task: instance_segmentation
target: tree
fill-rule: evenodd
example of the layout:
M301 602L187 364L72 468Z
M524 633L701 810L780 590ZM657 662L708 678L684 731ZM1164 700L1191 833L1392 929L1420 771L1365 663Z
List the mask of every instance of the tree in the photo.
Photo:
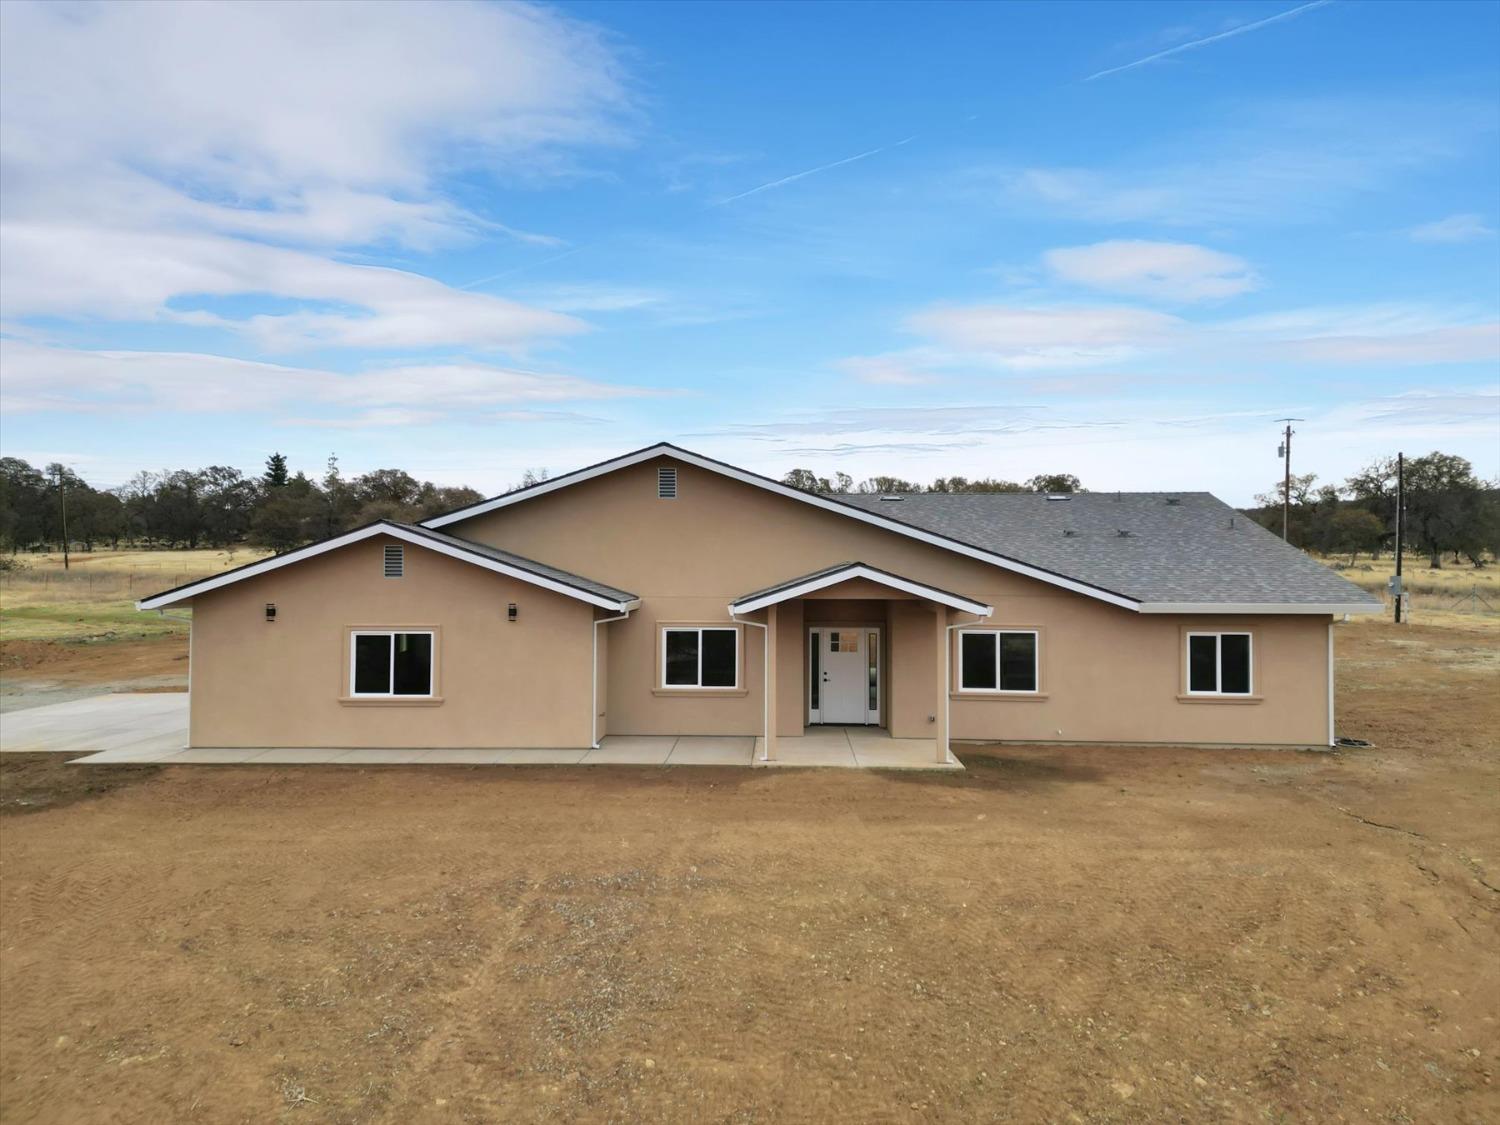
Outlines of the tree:
M878 475L862 481L855 490L862 494L920 493L923 489L919 485L901 478L883 475Z
M1434 452L1407 462L1405 476L1405 520L1414 547L1427 551L1432 568L1440 568L1443 550L1459 552L1481 550L1482 528L1485 506L1483 485L1474 475L1471 463L1461 456Z
M1349 553L1349 562L1352 567L1358 552L1363 551L1376 552L1386 529L1380 518L1373 513L1361 508L1345 505L1332 513L1328 521L1328 530L1323 548L1328 552Z
M286 457L279 452L273 452L267 460L262 482L267 488L276 488L285 487L289 482L288 468Z
M47 483L41 471L22 459L11 457L0 457L0 542L14 554L21 547L41 542L45 533L45 514L47 502Z
M1041 493L1070 494L1084 491L1078 477L1065 473L1036 475L1026 482L1026 488L1031 491Z

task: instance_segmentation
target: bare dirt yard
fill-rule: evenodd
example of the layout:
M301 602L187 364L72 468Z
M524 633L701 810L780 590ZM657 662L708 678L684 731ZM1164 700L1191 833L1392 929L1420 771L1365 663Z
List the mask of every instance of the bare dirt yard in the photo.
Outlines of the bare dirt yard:
M690 769L70 767L34 757L0 761L0 1115L6 1122L973 1121L1497 1121L1500 1105L1500 633L1463 623L1396 628L1374 623L1339 628L1341 733L1371 739L1375 749L1328 753L1000 747L964 749L964 775Z

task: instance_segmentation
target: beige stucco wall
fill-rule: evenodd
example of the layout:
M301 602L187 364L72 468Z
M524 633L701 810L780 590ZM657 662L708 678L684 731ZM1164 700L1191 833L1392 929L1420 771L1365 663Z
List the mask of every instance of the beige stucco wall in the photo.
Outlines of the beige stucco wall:
M193 746L426 747L586 746L590 736L592 606L406 543L404 578L383 578L382 550L392 539L380 536L216 590L193 601L191 739ZM442 702L348 702L349 629L404 627L436 630L436 691ZM265 622L264 605L277 605L277 621ZM518 621L506 621L507 605L518 605Z
M668 692L659 688L659 627L665 623L726 624L728 603L750 591L841 562L858 561L995 605L990 625L1041 629L1041 693L1033 699L954 696L951 713L954 738L1239 744L1321 744L1327 742L1327 617L1254 617L1215 619L1143 616L663 457L446 527L448 532L492 544L634 591L644 602L630 621L609 625L607 727L616 734L755 734L762 728L762 630L744 629L740 686L733 692ZM932 736L939 706L933 608L923 602L900 598L888 604L886 712L891 733L904 737ZM1258 702L1182 702L1183 629L1185 625L1248 628L1254 635ZM781 606L777 653L777 730L785 735L800 732L805 698L804 621L823 611L794 603ZM678 469L678 499L656 497L656 468L675 463ZM828 592L831 598L861 597L873 591L863 587Z

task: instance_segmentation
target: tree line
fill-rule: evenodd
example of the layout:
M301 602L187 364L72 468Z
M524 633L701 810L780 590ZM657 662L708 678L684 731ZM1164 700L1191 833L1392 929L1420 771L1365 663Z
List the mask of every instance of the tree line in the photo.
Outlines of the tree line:
M332 456L320 478L291 472L282 453L271 454L261 475L250 477L228 466L139 473L122 487L96 490L66 466L54 463L40 469L19 458L0 457L0 546L11 553L62 544L65 510L68 542L87 549L126 542L164 547L232 547L245 543L281 551L384 518L414 523L484 498L473 488L440 486L396 469L379 469L346 479ZM1443 556L1466 557L1477 565L1500 554L1500 488L1476 477L1470 462L1454 455L1435 452L1406 461L1405 537L1408 547L1440 567ZM1315 473L1292 476L1289 537L1294 545L1326 555L1375 555L1392 549L1395 529L1396 459L1380 458L1339 485L1319 485ZM799 467L785 474L782 482L801 489L837 494L1083 492L1079 477L1064 473L1040 474L1020 483L992 478L940 477L926 485L882 474L856 482L845 472L826 477ZM1281 533L1283 483L1279 481L1246 513L1273 531ZM529 470L515 488L546 480L546 471Z
M63 543L65 518L67 541L89 550L98 545L119 546L122 541L165 547L230 547L245 543L281 551L381 519L415 522L484 498L473 488L441 486L416 479L400 469L380 469L347 479L340 473L336 457L330 457L321 479L290 472L284 455L273 453L260 476L250 477L228 466L139 473L120 488L96 490L66 466L54 463L40 469L17 457L0 458L0 545L12 553Z
M1408 551L1428 555L1430 567L1439 568L1445 555L1468 559L1477 567L1500 554L1500 485L1477 478L1470 462L1462 457L1437 451L1405 461L1403 540ZM1360 552L1374 556L1394 549L1397 495L1397 465L1395 457L1380 458L1339 485L1318 485L1316 473L1291 476L1288 540L1303 549L1328 555L1348 554L1351 565ZM1249 515L1267 528L1281 534L1286 481L1282 479L1269 492L1258 495Z
M939 477L926 486L894 476L877 475L856 483L849 474L838 472L832 478L820 476L805 468L796 468L782 476L782 483L804 490L834 494L956 493L1013 493L1026 492L1071 493L1086 491L1076 476L1063 473L1037 475L1022 483L991 478Z

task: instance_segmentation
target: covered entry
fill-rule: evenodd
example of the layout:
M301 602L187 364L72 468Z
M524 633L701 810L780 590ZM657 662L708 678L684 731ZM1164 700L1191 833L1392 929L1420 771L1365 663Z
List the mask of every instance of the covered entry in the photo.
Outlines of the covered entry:
M728 608L734 619L765 632L765 714L759 758L776 761L778 740L788 740L788 754L807 736L836 727L866 729L870 736L927 741L936 764L948 763L949 648L952 629L989 618L993 608L976 600L859 563L843 563L743 596Z

